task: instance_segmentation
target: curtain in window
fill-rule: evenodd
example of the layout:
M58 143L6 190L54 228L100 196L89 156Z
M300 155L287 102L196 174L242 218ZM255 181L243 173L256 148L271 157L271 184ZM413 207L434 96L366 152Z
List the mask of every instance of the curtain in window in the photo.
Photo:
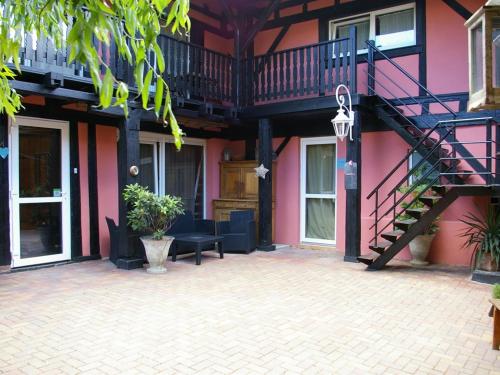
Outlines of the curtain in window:
M139 168L138 183L142 186L147 187L151 191L156 193L155 188L155 182L154 159L154 145L150 144L140 144L140 159Z
M407 10L401 11L377 16L376 23L376 35L384 35L402 32L407 31L414 30L414 12L412 8Z
M366 21L354 22L351 24L344 25L336 27L337 33L336 38L349 38L349 30L351 26L356 26L357 30L357 42L358 50L363 50L366 46L366 42L370 39L369 35L370 31L370 24L369 20L364 20Z
M184 203L186 211L191 211L198 218L203 218L203 147L194 145L183 145L180 151L177 151L173 144L167 143L165 153L165 193L181 197Z
M323 145L311 145L307 146L306 209L306 237L312 239L335 240L335 189L336 167L335 163L336 157L336 150L334 144L327 144ZM311 196L314 195L324 195L322 196Z

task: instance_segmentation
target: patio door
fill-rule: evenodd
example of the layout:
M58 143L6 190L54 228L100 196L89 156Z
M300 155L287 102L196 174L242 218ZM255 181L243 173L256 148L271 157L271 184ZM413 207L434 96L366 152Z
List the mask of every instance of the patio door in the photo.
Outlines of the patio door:
M305 242L327 244L336 244L336 180L336 137L322 137L320 138L306 138L301 140L301 241Z
M10 127L11 145L10 183L11 187L11 239L12 267L26 266L70 259L70 212L69 189L69 149L68 126L66 122L29 118L17 117Z

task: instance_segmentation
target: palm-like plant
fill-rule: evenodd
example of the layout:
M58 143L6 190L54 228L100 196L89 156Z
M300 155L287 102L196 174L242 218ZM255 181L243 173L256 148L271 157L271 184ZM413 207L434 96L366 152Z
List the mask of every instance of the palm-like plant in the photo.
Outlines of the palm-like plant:
M463 247L472 247L473 251L471 258L471 265L477 265L485 255L489 254L496 264L496 269L500 264L500 211L497 211L494 206L489 206L486 214L478 215L470 212L465 215L465 219L460 220L467 227L460 233L460 237L465 239Z

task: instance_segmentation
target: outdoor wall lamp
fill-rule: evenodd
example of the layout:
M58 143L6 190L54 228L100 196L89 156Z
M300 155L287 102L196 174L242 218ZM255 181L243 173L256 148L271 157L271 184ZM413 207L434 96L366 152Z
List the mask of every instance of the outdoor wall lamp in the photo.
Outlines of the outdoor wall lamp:
M337 87L336 92L336 99L339 106L338 113L335 118L331 120L333 126L337 137L342 141L348 136L351 141L353 141L352 134L352 128L354 124L354 113L352 110L352 105L351 96L349 90L345 85L342 84ZM347 94L348 98L348 108L345 104L345 94L339 95L339 93L341 88L343 88Z

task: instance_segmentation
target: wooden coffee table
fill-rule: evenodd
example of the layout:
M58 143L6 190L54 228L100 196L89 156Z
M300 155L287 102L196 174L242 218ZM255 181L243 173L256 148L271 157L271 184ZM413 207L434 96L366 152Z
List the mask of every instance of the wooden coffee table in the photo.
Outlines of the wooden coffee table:
M177 252L179 248L187 248L195 252L196 256L196 265L201 265L201 253L204 251L218 251L221 259L224 257L223 246L222 242L223 236L201 235L191 235L176 237L172 246L172 261L176 262ZM217 249L215 246L217 243Z

